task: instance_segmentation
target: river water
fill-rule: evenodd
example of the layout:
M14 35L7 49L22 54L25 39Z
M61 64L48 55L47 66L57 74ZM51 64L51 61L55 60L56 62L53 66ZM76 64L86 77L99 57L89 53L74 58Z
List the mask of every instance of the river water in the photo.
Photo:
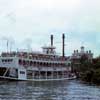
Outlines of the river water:
M0 100L100 100L100 86L91 85L84 83L81 82L76 80L67 80L65 81L60 81L44 82L27 82L23 81L19 82L13 81L14 82L8 81L0 81Z

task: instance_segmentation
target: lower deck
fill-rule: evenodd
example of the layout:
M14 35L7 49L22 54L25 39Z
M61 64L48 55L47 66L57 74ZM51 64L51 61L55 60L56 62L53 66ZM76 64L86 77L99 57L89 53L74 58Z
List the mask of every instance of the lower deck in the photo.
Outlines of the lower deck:
M44 80L56 80L69 79L73 77L74 76L71 72L65 71L40 71L26 70L13 69L15 68L11 69L13 68L0 68L0 78L12 79L17 80L32 80L36 81L37 79L37 81L41 80L39 81Z

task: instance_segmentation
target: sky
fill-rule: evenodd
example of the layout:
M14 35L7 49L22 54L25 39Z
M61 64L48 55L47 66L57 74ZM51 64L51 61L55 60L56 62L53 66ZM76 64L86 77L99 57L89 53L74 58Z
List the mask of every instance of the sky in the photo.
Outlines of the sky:
M65 49L66 55L71 55L74 49L80 49L80 46L85 46L86 50L91 50L94 54L94 56L98 56L100 54L99 49L100 51L100 27L99 29L100 23L100 0L0 0L0 52L5 51L7 50L7 41L9 41L8 44L8 50L14 50L31 49L34 51L36 50L40 51L42 46L45 46L50 45L50 35L53 34L54 36L54 46L56 46L56 49L59 54L61 54L62 37L62 33L65 33L66 38L65 41Z

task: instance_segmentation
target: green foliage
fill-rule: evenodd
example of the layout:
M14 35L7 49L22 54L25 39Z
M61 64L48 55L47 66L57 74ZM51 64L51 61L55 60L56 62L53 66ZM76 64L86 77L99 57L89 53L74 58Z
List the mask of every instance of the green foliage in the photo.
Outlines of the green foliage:
M91 69L91 70L85 72L82 77L82 80L84 80L88 82L92 82L92 78L94 74L94 70Z
M81 72L85 72L91 69L91 65L92 66L90 62L86 62L83 64L81 64L80 68L81 66L80 70Z
M95 83L100 84L100 68L98 69L96 69L92 78L92 81Z
M99 69L100 67L100 62L96 62L98 63L93 64L93 68L95 69Z
M85 55L81 57L80 62L81 62L80 66L78 70L80 75L80 78L85 81L93 83L100 84L100 57L95 60L95 63L88 62L88 61Z

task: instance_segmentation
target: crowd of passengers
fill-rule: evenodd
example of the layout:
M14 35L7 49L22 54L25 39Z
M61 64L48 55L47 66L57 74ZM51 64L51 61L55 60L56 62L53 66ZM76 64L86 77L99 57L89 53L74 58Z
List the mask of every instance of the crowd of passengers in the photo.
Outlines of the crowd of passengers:
M55 55L53 55L40 54L26 53L27 52L22 53L24 52L13 52L11 53L2 53L2 57L11 57L18 56L19 57L32 59L39 60L46 60L44 61L52 60L56 61L63 60L63 61L68 59L68 57L64 57Z
M66 67L66 64L64 63L58 64L60 63L51 63L39 62L34 61L22 60L20 58L19 63L20 65L27 66L41 66L42 68L42 66L46 67L44 66L49 67L53 66L60 67Z

